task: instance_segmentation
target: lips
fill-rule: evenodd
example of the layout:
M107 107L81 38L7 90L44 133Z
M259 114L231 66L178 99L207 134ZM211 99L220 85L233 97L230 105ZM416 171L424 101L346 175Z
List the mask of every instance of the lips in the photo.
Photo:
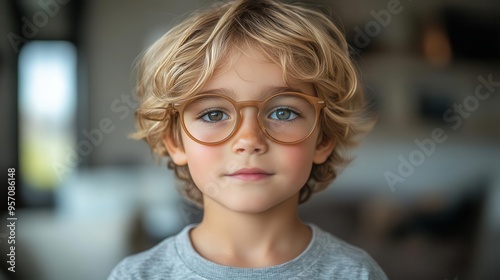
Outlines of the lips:
M274 174L258 168L242 168L232 173L225 175L228 177L235 179L246 181L256 181L266 179L270 177Z

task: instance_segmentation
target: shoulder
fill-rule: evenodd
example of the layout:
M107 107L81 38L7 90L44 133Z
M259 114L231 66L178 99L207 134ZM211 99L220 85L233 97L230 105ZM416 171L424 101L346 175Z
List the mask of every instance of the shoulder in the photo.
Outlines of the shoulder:
M176 254L175 243L175 236L166 239L152 248L146 251L133 255L129 256L124 259L114 268L109 277L108 280L145 279L161 279L159 278L152 277L157 273L156 269L159 267L173 265L172 261L165 261L168 260L176 260L177 258L170 256ZM162 266L157 265L162 262Z
M322 271L324 275L331 275L331 279L371 279L378 280L387 278L383 271L371 256L363 250L359 248L349 244L327 232L326 232L315 226L311 225L316 232L314 237L317 238L318 246L322 248L317 265Z
M189 230L195 225L189 225L176 235L168 238L164 240L155 246L148 250L125 258L115 267L108 278L108 280L126 280L133 279L137 280L142 279L154 280L167 279L183 279L192 276L190 271L186 266L180 257L180 252L185 251L189 244Z

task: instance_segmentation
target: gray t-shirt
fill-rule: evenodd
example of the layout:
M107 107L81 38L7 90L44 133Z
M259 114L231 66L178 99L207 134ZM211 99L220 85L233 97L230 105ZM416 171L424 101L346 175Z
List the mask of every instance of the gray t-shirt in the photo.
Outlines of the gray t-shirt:
M189 236L189 231L197 225L188 225L177 235L166 239L154 247L144 252L126 258L117 265L109 276L108 280L148 279L150 280L171 279L270 279L274 280L281 279L371 279L376 280L388 278L372 258L364 251L342 241L312 224L308 224L313 231L313 237L307 248L296 258L280 265L262 268L240 268L221 265L212 262L199 255L192 246Z

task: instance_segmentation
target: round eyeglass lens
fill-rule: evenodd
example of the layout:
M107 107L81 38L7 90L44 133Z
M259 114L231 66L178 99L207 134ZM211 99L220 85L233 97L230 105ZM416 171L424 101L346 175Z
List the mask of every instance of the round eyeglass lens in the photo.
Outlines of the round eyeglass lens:
M223 140L231 134L236 124L237 118L237 114L236 110L231 102L223 97L211 96L195 98L185 106L183 114L183 122L188 133L193 137L202 142L209 143L214 143Z
M261 120L263 123L267 133L273 138L282 142L294 142L302 140L310 134L315 127L316 117L316 113L315 106L311 102L298 95L289 94L285 95L279 95L269 100L260 115Z

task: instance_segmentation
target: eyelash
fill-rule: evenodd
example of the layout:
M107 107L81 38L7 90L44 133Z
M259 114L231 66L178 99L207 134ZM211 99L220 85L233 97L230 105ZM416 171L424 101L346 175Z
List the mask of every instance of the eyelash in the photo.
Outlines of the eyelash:
M295 119L299 118L303 115L301 113L296 110L295 110L290 107L284 106L280 106L272 109L268 115L271 115L277 111L280 110L285 109L283 110L288 110L292 113L296 115L296 117L290 120L286 120L287 122L291 122L295 121Z
M196 119L201 121L205 123L216 123L218 122L211 121L207 121L203 119L204 117L213 112L220 112L225 115L229 118L229 114L227 114L223 108L209 108L211 109L206 109L198 114L196 118Z

